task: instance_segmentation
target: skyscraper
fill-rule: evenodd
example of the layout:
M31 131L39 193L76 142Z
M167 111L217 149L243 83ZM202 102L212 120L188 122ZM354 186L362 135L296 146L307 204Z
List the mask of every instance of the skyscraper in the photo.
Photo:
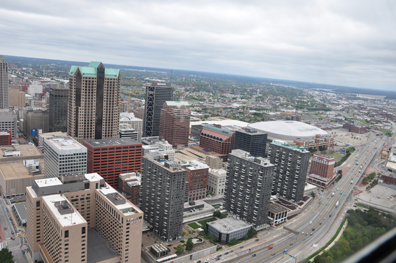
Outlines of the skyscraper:
M91 62L88 67L78 66L72 66L69 73L69 92L68 115L68 135L72 136L80 142L84 140L102 139L119 138L119 101L120 83L121 77L119 69L105 68L101 62Z
M240 217L242 219L258 227L264 224L268 223L268 210L270 202L274 165L269 162L269 160L261 157L253 157L248 152L241 150L234 150L229 154L228 163L226 185L224 197L225 203L224 202L225 209Z
M174 101L166 101L163 106L161 110L160 128L159 139L164 139L168 141L174 147L181 145L188 146L188 140L190 125L190 119L191 113L188 102Z
M146 94L145 103L144 118L143 137L159 136L160 124L161 110L165 101L173 101L173 89L169 83L161 82L152 82L152 84L146 87Z
M244 130L239 130L235 132L235 144L234 149L240 149L249 152L252 156L259 157L265 157L266 146L267 140L267 134L252 128L247 128Z
M66 88L54 88L48 93L50 94L49 121L49 132L58 132L56 131L67 132L67 122L68 100L68 96L69 90Z
M9 85L8 74L8 64L2 56L0 54L0 109L8 109L9 106L8 105L9 101L8 96Z
M303 199L304 188L308 170L310 154L305 148L294 145L288 145L287 143L278 141L273 141L270 145L268 154L271 162L275 164L273 185L272 186L272 194L280 196L292 201L297 202Z

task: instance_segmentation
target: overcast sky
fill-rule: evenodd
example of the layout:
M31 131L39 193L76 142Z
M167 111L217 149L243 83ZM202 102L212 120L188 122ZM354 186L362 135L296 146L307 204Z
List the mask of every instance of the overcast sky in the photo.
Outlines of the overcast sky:
M359 87L396 90L396 1L368 0L271 1L223 0L198 1L174 0L115 1L99 0L91 1L65 0L15 0L0 2L0 54L9 55L79 61L100 61L104 63L203 71L323 83Z

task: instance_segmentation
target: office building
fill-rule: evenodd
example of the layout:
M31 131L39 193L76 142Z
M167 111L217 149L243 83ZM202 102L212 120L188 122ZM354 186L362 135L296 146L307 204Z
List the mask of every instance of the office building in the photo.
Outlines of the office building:
M0 56L0 109L8 109L9 105L8 106L9 100L8 95L9 89L8 70L8 64L2 56L1 54Z
M124 173L119 176L118 188L123 195L128 198L131 202L137 206L139 206L140 202L139 197L140 199L140 192L141 180L140 173L136 172L131 172L133 173Z
M161 110L160 126L159 139L164 139L168 141L174 147L181 145L188 146L188 140L190 125L190 119L191 113L190 108L188 102L176 101L166 101L163 106Z
M252 224L256 227L260 227L268 223L268 210L270 201L274 167L275 167L269 160L261 157L253 157L248 152L240 150L233 150L229 157L225 192L224 197L224 208L235 215L239 217L243 220Z
M0 146L3 145L11 145L11 132L0 132Z
M123 197L114 189L106 183L103 178L96 173L56 178L48 178L35 181L33 185L26 188L27 198L26 204L27 222L26 234L28 242L28 249L26 250L33 262L42 260L46 262L63 262L68 263L84 262L123 263L140 262L143 215L142 211Z
M269 206L268 215L270 222L271 225L275 226L279 224L283 223L287 221L288 211L288 209L276 203L272 202L271 202Z
M24 122L26 122L26 131L29 136L34 136L31 132L32 129L39 131L38 134L43 133L48 133L49 131L49 114L48 109L44 108L38 108L36 109L29 109L26 113L26 117Z
M119 138L119 99L121 75L119 69L105 68L101 62L91 62L88 67L78 66L72 66L69 73L69 91L68 114L68 135L73 137L80 142L84 140L93 140L102 139Z
M88 150L87 169L89 173L99 173L105 180L109 184L116 189L118 186L119 175L123 173L137 172L141 172L142 148L142 144L134 140L126 138L121 138L117 139L87 140L82 143Z
M59 131L63 132L67 132L67 122L68 102L68 98L69 88L52 88L49 93L49 132L55 132Z
M13 107L17 108L21 107L25 107L26 103L25 100L26 93L22 91L15 89L10 89L9 92L9 107Z
M186 181L188 181L188 189L186 189L188 198L188 201L194 201L206 198L207 189L209 172L209 166L195 160L196 161L190 161L185 165L182 166L186 169Z
M161 111L163 104L167 101L173 101L173 89L170 83L160 82L156 82L152 81L151 85L146 86L145 108L144 110L143 137L159 136L160 128L160 123Z
M17 119L17 115L15 111L13 110L9 110L8 108L6 109L0 109L0 132L6 132L11 131L11 134L12 138L18 138Z
M327 189L329 185L335 181L336 177L335 173L334 175L335 158L320 154L316 154L312 156L309 174L307 177L307 182L317 186L319 188L323 189Z
M252 226L243 221L237 220L233 218L226 218L224 219L218 220L207 223L208 228L208 232L212 234L220 243L224 245L228 243L234 239L238 240L242 238L247 235Z
M168 141L163 140L159 141L160 140L153 139L152 142L154 143L147 145L143 145L143 155L145 155L151 151L157 151L163 155L168 161L174 161L175 159L175 152L173 149L172 145L167 142ZM148 141L150 140L146 140L146 142Z
M151 151L142 158L141 186L140 205L141 209L144 213L144 218L152 227L154 232L163 240L170 241L181 238L182 234L183 211L184 207L186 176L186 170L182 169L179 163L166 160L163 155L157 151Z
M303 199L304 190L308 169L310 154L305 148L294 145L290 145L285 142L279 141L274 141L270 144L269 153L268 153L271 163L276 165L274 172L274 179L272 187L272 195L277 195L285 198L293 202L297 202Z
M39 133L38 136L39 138L38 143L39 141L38 146L44 146L44 138L49 139L63 137L68 137L66 132L50 132L52 133L47 132L49 133Z
M234 149L240 149L249 152L252 156L261 157L266 157L265 150L266 152L267 134L252 128L247 128L244 130L239 130L235 132L235 142Z
M201 133L199 146L201 147L203 152L209 152L211 151L219 154L218 157L222 158L226 163L228 155L232 150L234 146L235 133L225 129L220 128L210 125L205 125Z
M221 169L223 166L223 160L218 157L211 155L207 155L205 158L205 163L212 169Z
M211 193L216 196L220 196L224 195L225 188L227 175L227 171L223 169L210 169L209 172L208 181L208 185L207 190Z
M129 138L138 141L138 137L139 135L136 130L132 128L130 124L121 124L120 122L120 131L119 129L120 138Z
M136 131L137 135L137 141L141 142L143 126L143 120L139 118L135 117L134 113L131 113L123 112L121 113L120 114L120 129L121 127L121 126L126 125L123 127L128 127L133 129Z
M73 137L66 137L44 138L44 157L45 169L44 173L46 178L57 177L64 175L65 176L79 174L83 174L87 173L87 148L72 138Z

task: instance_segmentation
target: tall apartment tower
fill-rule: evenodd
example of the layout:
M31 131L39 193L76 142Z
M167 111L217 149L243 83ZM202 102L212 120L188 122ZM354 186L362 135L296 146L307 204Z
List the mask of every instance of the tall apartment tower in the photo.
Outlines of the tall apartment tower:
M252 156L259 157L265 157L266 146L267 140L267 134L252 128L247 128L244 130L239 130L235 132L235 142L234 149L240 149L249 152Z
M160 82L152 82L152 84L146 87L145 108L144 110L143 137L159 136L160 130L160 126L161 110L163 106L166 101L173 101L173 89L170 83Z
M50 97L49 106L49 132L56 132L60 131L63 132L67 132L68 102L68 98L69 88L53 88L49 93L49 99Z
M188 146L188 139L190 127L190 119L191 113L190 108L188 102L176 101L166 101L163 105L161 112L160 124L159 139L164 139L168 141L174 147L181 145Z
M296 145L291 146L284 142L278 141L273 141L270 145L268 154L270 158L271 163L274 163L276 166L274 170L274 178L272 188L272 194L282 197L294 202L297 202L303 199L304 188L307 175L310 155L310 152L306 150L306 148L296 146Z
M153 227L153 231L163 240L169 241L181 238L182 234L182 228L186 181L186 170L182 169L179 163L173 161L169 161L164 158L166 156L157 151L151 151L142 158L142 164L140 202L141 209L144 213L144 219Z
M8 64L2 56L0 54L0 109L8 109L9 105L9 100L8 95L9 89L8 70Z
M83 174L87 173L87 148L72 138L70 137L56 137L52 138L44 138L44 167L45 165L44 174L45 178L57 177L71 175L79 174Z
M142 211L127 200L114 189L106 183L99 174L89 174L55 178L48 178L34 181L33 186L26 187L26 215L28 223L26 229L26 233L29 249L25 252L30 254L32 261L75 263L80 262L108 262L137 263L141 261L141 244L143 217Z
M143 148L142 150L142 144L129 138L121 138L117 139L88 140L83 142L83 144L88 150L88 154L87 169L88 173L99 173L105 180L109 184L116 189L118 186L119 175L123 173L140 172Z
M257 227L261 226L268 223L268 212L270 201L274 167L275 167L269 160L261 157L253 157L248 152L240 150L234 150L229 155L228 161L227 176L224 198L225 202L224 205L225 209Z
M105 68L101 62L91 62L88 67L78 66L72 66L69 73L68 124L68 135L73 137L80 142L84 140L119 138L119 101L120 83L121 77L119 69Z

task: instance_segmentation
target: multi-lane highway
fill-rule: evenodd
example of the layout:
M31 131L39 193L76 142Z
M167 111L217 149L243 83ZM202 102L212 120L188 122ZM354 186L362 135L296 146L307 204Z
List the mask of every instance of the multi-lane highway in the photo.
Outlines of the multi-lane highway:
M374 157L382 148L385 139L372 134L369 139L368 143L363 147L359 148L347 161L351 167L335 185L333 189L324 192L317 198L308 211L299 218L286 226L294 230L292 233L286 232L275 237L245 244L243 248L234 248L233 252L226 254L223 251L222 261L237 262L293 262L298 260L282 253L287 249L287 253L301 260L318 249L324 244L333 236L342 220L347 209L346 205L347 199L351 200L351 195L354 187ZM273 249L268 249L269 245L273 245Z

